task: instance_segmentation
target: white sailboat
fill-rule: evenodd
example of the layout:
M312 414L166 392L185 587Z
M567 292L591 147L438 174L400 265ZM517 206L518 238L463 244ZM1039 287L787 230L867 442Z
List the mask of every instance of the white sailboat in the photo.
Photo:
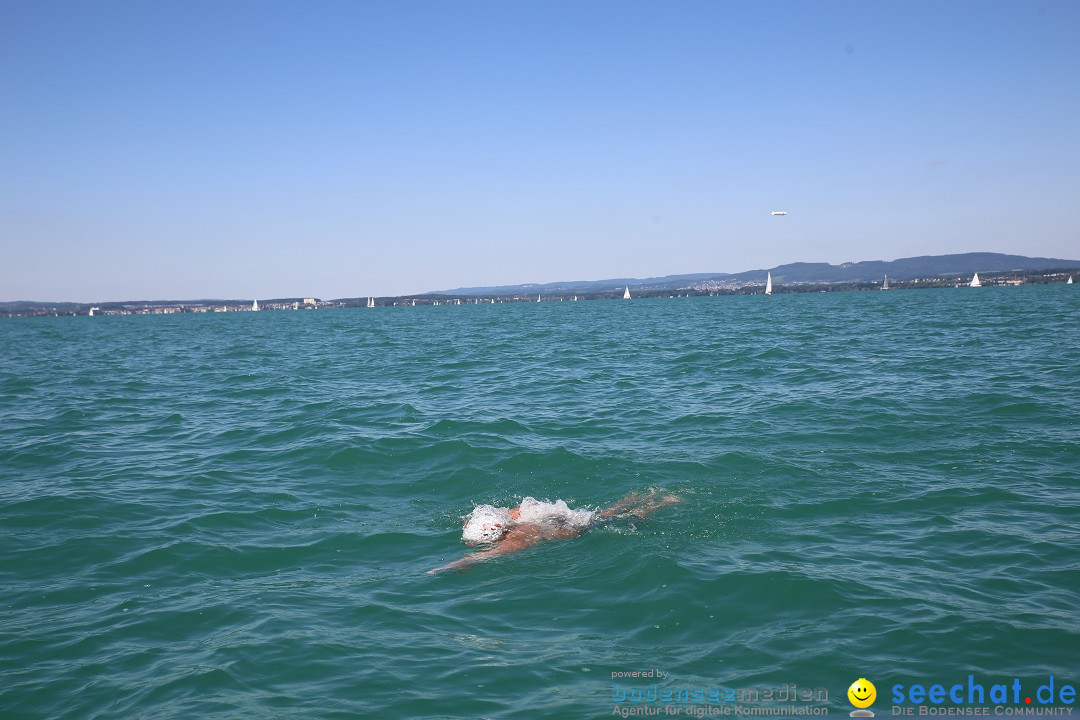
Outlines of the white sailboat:
M1073 277L1071 276L1070 275L1066 283L1067 284L1073 284Z
M95 306L90 308L89 312L89 316L92 317L95 315L95 311L96 311L100 310L100 308Z
M373 297L369 297L366 307L369 308L373 308L375 307L375 303Z
M890 288L888 278L886 273L884 280L883 285L881 289L884 290L889 290Z
M536 303L537 302L541 302L541 296L539 292L538 294Z
M973 277L969 284L969 286L974 288L983 286L976 271Z
M416 301L414 298L412 301L412 307L415 307L416 305Z
M624 292L623 299L626 300L632 299L630 293L629 288L627 285Z
M252 303L251 311L255 311L255 312L259 311L259 305L258 307L257 299L253 301L253 305Z
M773 289L771 276L771 272L769 272L767 277L767 281L765 290L765 294L770 295L773 293Z

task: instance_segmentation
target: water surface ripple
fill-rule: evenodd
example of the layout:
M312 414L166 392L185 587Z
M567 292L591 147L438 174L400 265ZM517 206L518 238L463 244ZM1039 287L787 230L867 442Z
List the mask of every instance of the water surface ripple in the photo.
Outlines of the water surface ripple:
M853 678L1076 677L1079 614L1080 297L1067 286L207 315L33 319L0 321L0 552L0 678L0 711L10 718L599 717L611 714L611 672L661 667L675 686L821 685L844 713L843 693ZM641 522L620 521L462 573L430 576L423 571L461 555L460 518L476 503L512 504L527 495L597 508L633 491L663 487L687 499Z

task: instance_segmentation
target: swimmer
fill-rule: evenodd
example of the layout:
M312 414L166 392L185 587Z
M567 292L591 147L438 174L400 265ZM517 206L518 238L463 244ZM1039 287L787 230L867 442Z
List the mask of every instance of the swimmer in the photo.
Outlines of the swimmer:
M596 512L585 510L571 510L561 499L555 503L542 503L528 496L514 509L498 508L488 505L479 505L467 516L462 538L469 545L492 543L490 548L470 554L456 561L427 571L430 575L447 570L463 570L477 562L522 550L542 541L567 539L579 536L595 521L625 517L643 517L662 507L681 502L681 498L670 495L632 493L609 507Z

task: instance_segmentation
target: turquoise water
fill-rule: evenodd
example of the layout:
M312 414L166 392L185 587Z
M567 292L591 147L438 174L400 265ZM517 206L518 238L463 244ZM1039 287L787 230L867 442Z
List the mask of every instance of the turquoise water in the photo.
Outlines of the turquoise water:
M891 684L956 680L1080 682L1080 493L1080 328L1080 295L1065 286L203 315L36 319L0 321L0 613L0 713L6 718L510 718L611 716L614 694L612 673L663 669L666 687L827 687L830 713L847 714L846 689L859 676L875 680L881 716ZM527 495L596 509L631 492L662 488L686 499L641 521L620 520L458 573L425 573L464 554L460 518L478 503L512 505Z

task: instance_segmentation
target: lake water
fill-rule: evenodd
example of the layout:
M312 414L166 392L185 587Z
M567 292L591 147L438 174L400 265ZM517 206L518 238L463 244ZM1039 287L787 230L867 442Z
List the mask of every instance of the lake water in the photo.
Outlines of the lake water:
M604 718L626 706L618 692L796 686L827 689L829 713L848 714L847 687L859 677L875 681L878 715L887 715L893 684L1020 681L1028 695L1053 675L1058 686L1080 682L1080 294L1060 286L157 316L0 320L0 715L6 718ZM663 489L685 499L640 521L625 518L457 573L425 573L468 552L460 540L463 515L479 502L512 507L526 495L596 510L629 493ZM657 668L666 678L612 678Z

